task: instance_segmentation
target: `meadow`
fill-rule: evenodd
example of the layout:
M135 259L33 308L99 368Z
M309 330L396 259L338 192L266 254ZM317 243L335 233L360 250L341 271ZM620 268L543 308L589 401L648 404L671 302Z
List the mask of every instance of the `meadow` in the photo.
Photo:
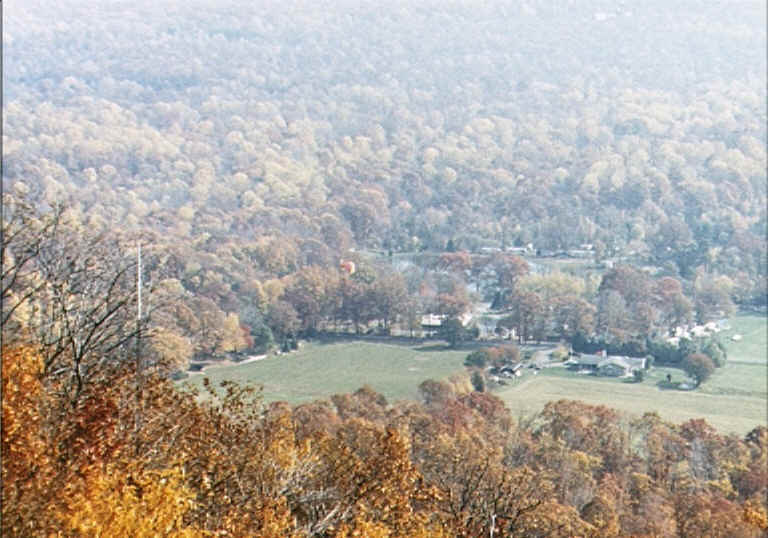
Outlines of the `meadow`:
M425 379L443 379L464 371L463 362L468 352L448 349L441 345L428 344L415 346L354 341L330 343L309 343L297 351L245 364L223 367L209 367L204 374L215 384L226 379L263 386L264 401L285 401L294 404L326 398L334 394L352 392L364 385L368 385L391 401L418 398L418 385ZM187 380L190 384L199 385L204 375L194 375Z
M768 362L766 358L766 317L743 315L731 319L731 329L721 334L729 352L728 363L714 373L711 379L695 390L679 390L679 384L687 380L682 370L655 366L640 384L623 379L588 376L559 368L545 368L537 375L527 368L524 376L495 392L517 416L535 413L551 400L572 399L609 406L636 415L655 410L666 420L679 422L692 418L703 418L723 432L734 432L742 435L756 426L768 424ZM204 374L190 377L188 383L198 386L205 375L215 384L226 379L263 386L264 401L285 401L295 404L326 398L337 393L351 392L367 384L391 401L418 398L418 385L425 379L442 379L465 372L463 362L469 350L451 350L439 344L407 345L359 341L306 344L298 351L245 364L221 367L209 367ZM743 339L738 343L730 340L731 334L743 334ZM672 375L672 383L667 382L667 374Z
M742 435L757 426L766 424L765 368L762 368L762 380L756 380L751 389L738 389L751 394L737 394L738 390L731 391L728 383L717 383L734 377L749 378L751 372L742 370L737 366L729 365L724 368L731 371L718 372L709 383L700 390L681 390L667 388L665 378L667 372L673 372L673 380L682 376L680 370L656 368L642 383L625 382L625 380L587 376L555 369L546 369L536 376L530 375L495 393L506 403L515 416L526 416L539 411L547 402L562 399L581 400L590 404L603 405L638 416L648 411L656 411L663 419L673 422L680 422L693 418L702 418L724 433L732 432Z
M588 376L559 368L544 369L536 376L529 374L496 393L516 415L527 415L537 412L549 401L561 399L574 399L607 406L636 415L652 410L668 421L679 422L693 418L703 418L722 432L734 432L742 435L756 426L768 424L768 366L766 334L768 323L765 316L739 315L730 319L731 329L722 333L721 337L728 350L728 362L724 367L717 370L710 379L695 390L680 390L678 385L688 379L680 369L655 367L648 373L642 383L635 383L629 380ZM734 334L741 334L743 339L734 343L729 337ZM672 383L667 382L667 375L672 375Z
M747 362L765 364L768 359L768 327L766 315L737 315L729 320L730 329L721 333L722 340L725 344L728 352L729 362ZM743 338L739 341L734 341L730 338L738 333Z

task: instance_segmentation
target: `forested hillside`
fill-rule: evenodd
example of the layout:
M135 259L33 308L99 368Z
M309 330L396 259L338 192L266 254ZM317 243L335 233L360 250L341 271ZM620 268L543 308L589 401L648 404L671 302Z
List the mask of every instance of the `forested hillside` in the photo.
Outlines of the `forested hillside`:
M603 256L632 254L634 260L663 267L670 276L693 279L698 269L734 280L737 300L765 300L766 111L764 7L761 2L737 2L724 13L716 4L688 2L649 2L638 8L626 4L574 2L562 6L530 1L513 8L496 2L393 4L220 3L187 7L139 4L98 3L56 7L27 2L7 7L4 34L4 182L34 191L43 201L70 199L87 226L152 230L185 261L185 285L210 271L229 288L290 273L305 265L336 264L350 246L400 251L443 248L448 240L463 249L533 243L536 249L558 250L593 242Z

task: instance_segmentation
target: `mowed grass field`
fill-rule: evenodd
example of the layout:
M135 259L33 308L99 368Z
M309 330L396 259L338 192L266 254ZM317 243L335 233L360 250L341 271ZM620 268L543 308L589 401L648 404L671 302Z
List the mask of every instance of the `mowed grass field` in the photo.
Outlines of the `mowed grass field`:
M463 361L469 351L453 351L438 345L413 346L364 342L311 343L294 352L250 363L225 367L210 367L201 375L194 375L185 381L198 386L206 375L216 386L221 380L231 380L263 386L263 396L266 401L285 401L295 404L326 398L334 394L352 392L366 384L385 396L391 402L400 399L418 399L418 385L426 379L443 379L455 374L464 372Z
M727 365L717 370L709 380L696 390L676 390L666 380L667 373L672 376L673 386L687 378L680 369L655 367L640 384L614 378L603 378L573 373L563 368L544 369L536 376L529 373L509 387L496 392L516 415L526 415L539 411L547 402L560 399L573 399L606 406L638 415L648 411L655 411L666 420L677 423L693 418L703 418L722 432L732 432L742 435L758 425L768 425L768 367L766 335L768 324L765 316L736 316L730 320L732 329L720 334L728 349L729 356ZM743 334L743 340L739 342L730 341L731 334Z
M768 360L768 329L766 316L752 315L739 315L729 319L730 330L720 332L721 338L727 347L729 361L740 362L751 362L765 364ZM736 342L730 338L738 333L743 338Z
M655 410L666 420L677 423L693 418L703 418L721 431L744 434L756 426L768 424L768 359L766 355L766 317L743 315L730 319L732 329L721 334L730 352L727 366L716 371L712 378L696 390L677 390L674 385L687 379L680 369L655 367L639 385L620 379L580 375L561 368L546 368L536 375L527 368L523 377L495 392L516 415L526 415L539 411L550 400L571 399L604 405L636 415ZM358 341L337 343L309 343L297 352L240 365L207 368L205 374L191 376L187 382L198 386L206 375L215 384L226 379L263 386L263 395L266 401L286 401L296 404L354 391L366 384L382 394L391 402L400 399L416 399L418 385L425 379L442 379L465 372L463 362L469 350L449 350L441 345L412 346ZM743 334L742 342L731 342L731 334ZM673 387L666 382L667 373L673 377Z

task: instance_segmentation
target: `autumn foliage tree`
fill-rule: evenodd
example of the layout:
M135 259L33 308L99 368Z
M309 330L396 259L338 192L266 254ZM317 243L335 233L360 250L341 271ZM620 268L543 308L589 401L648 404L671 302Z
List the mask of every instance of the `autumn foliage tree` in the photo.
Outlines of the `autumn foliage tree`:
M56 453L50 438L46 434L46 406L51 403L40 380L43 369L43 361L33 348L6 348L2 350L2 489L3 512L2 523L3 534L14 535L45 532L47 523L38 517L43 513L48 495L47 487L56 475L54 464Z
M136 536L201 536L182 519L194 505L194 495L183 483L183 473L178 465L163 469L128 450L118 426L121 421L117 407L110 405L114 392L106 389L107 399L82 401L74 412L60 417L42 380L43 360L32 348L3 348L3 425L2 464L3 534L26 535L60 531L90 536L125 533ZM129 414L126 418L131 426L133 416Z
M681 364L683 369L695 382L696 386L697 386L709 379L714 372L716 367L713 361L706 355L702 353L694 353L684 358Z

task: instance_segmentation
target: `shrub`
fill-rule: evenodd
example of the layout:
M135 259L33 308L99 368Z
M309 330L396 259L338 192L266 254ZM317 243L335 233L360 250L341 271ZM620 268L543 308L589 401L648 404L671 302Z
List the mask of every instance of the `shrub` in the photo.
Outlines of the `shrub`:
M556 360L559 361L563 361L567 359L568 357L568 350L564 347L563 346L559 346L556 350L551 353L551 357Z
M475 371L472 375L471 379L473 387L478 392L485 392L487 384L485 376L482 371Z
M711 359L717 368L724 366L727 358L724 348L720 342L714 338L710 338L701 348L701 352Z
M464 364L469 367L485 368L491 360L490 352L486 349L482 349L473 352L468 355L465 359Z

